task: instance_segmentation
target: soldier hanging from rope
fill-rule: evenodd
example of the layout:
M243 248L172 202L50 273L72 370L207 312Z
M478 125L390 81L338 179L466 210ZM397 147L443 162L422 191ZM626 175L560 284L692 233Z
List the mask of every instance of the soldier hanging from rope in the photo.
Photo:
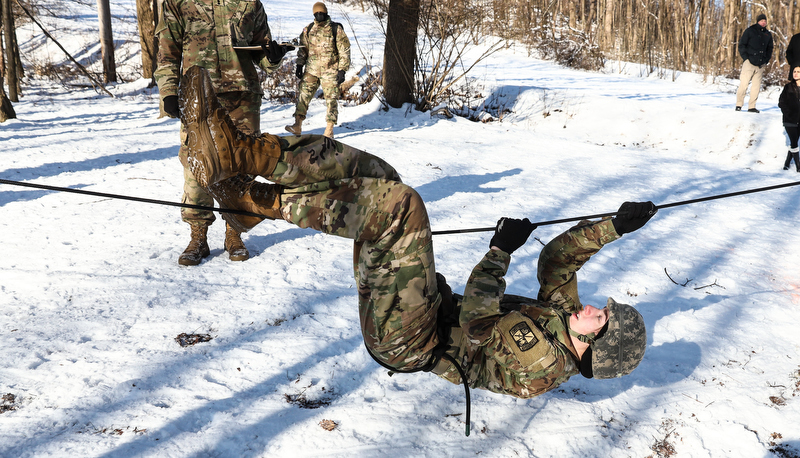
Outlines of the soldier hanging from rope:
M280 137L268 134L249 136L238 130L216 98L206 71L192 67L181 82L181 115L188 133L186 165L224 208L248 211L354 240L354 275L357 286L361 329L367 350L378 363L397 372L429 371L449 381L522 398L537 396L556 387L578 373L600 379L619 377L633 372L645 354L646 334L643 318L633 307L609 299L605 309L582 304L577 292L577 270L605 245L643 226L657 211L652 202L622 204L617 217L582 222L547 243L538 260L539 293L537 299L505 295L505 277L513 252L524 244L536 226L526 220L500 218L486 253L470 275L463 296L453 294L443 277L435 272L431 230L424 203L415 190L402 183L396 170L380 158L320 135ZM256 224L233 214L222 214L228 223L245 232ZM228 179L242 174L262 176L273 183Z

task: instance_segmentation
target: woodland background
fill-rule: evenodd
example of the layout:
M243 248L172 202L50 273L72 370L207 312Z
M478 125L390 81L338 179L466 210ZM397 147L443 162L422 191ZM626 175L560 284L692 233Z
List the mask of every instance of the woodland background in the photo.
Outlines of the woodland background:
M762 83L765 87L784 83L788 70L784 55L787 44L800 23L800 8L796 0L768 0L760 2L731 0L345 0L328 4L344 3L370 12L379 18L387 44L384 59L387 71L382 73L383 63L356 71L373 94L395 107L410 101L421 111L433 109L444 101L452 103L453 97L469 98L464 76L476 63L510 44L523 45L531 55L555 61L567 67L598 70L609 60L644 64L646 71L665 78L675 78L677 72L691 71L709 77L737 78L742 63L737 51L738 39L758 14L766 14L775 46ZM15 35L6 32L40 18L69 16L70 7L95 4L93 0L0 0L2 10L3 52L0 73L6 81L8 96L3 91L3 117L8 118L14 109L8 101L17 102L27 72L64 81L67 73L92 81L93 85L152 77L156 48L153 36L161 0L135 0L141 51L141 64L126 67L118 74L115 63L120 42L114 40L107 0L97 0L100 52L60 62L33 62L20 55ZM282 70L270 77L264 76L264 84L270 97L293 101L292 61L286 61ZM476 57L464 59L475 46L483 50ZM50 30L52 40L57 40L58 30ZM398 60L388 58L393 51L400 56ZM389 46L390 40L397 40L398 45ZM456 115L468 112L456 109Z

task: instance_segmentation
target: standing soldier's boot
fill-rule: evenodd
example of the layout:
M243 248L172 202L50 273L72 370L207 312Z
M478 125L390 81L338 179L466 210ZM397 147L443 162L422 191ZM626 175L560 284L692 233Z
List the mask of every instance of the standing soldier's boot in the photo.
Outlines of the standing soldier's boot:
M792 157L792 152L790 149L787 153L787 155L783 169L784 170L789 170L789 167L791 163L793 156Z
M285 129L289 132L296 135L301 135L302 131L302 124L304 117L297 115L295 117L295 122L293 125L289 125L285 126Z
M333 133L333 131L334 123L330 122L328 122L326 126L326 128L323 135L326 137L333 139L334 138Z
M224 245L225 249L229 254L230 261L244 261L250 258L248 251L241 240L240 232L236 231L230 224L226 224L226 232Z
M178 263L185 266L192 266L200 264L201 260L206 257L209 256L210 252L207 242L207 235L208 225L202 225L190 224L191 230L191 240L189 244L182 254L179 256Z

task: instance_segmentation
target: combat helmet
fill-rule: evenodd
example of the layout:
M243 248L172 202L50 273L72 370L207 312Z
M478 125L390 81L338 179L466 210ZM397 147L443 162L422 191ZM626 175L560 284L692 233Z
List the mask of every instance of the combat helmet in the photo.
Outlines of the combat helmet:
M639 364L643 358L647 341L645 325L642 315L630 305L618 303L609 297L606 305L609 312L608 322L593 343L581 357L580 373L588 378L606 379L620 377L631 373Z

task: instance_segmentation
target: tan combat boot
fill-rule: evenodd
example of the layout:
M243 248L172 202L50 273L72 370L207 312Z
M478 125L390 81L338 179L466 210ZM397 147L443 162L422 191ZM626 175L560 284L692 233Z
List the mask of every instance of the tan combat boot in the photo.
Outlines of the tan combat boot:
M278 185L257 182L246 177L241 176L222 181L210 186L208 191L219 203L221 208L226 209L250 212L262 216L254 216L223 212L221 214L223 218L232 228L240 233L248 231L265 219L283 219L280 210L280 195L283 187Z
M289 125L285 126L285 130L295 135L301 135L302 131L302 124L304 117L296 115L295 118L295 122L293 125Z
M206 188L217 182L239 174L258 175L267 176L273 171L281 155L280 141L278 137L268 134L253 136L245 134L235 126L225 109L221 107L213 91L207 70L193 65L183 76L179 90L179 101L183 108L182 117L187 133L186 142L188 157L183 159L184 165L190 169L200 185Z
M191 240L189 244L182 254L179 256L178 263L179 265L192 266L200 264L201 260L206 257L209 256L210 252L207 242L207 235L208 225L200 225L190 224L191 230Z
M229 254L229 259L232 261L244 261L250 258L249 253L241 239L240 232L236 231L230 224L226 224L226 232L224 245L225 249Z
M323 134L324 136L332 139L334 138L333 133L333 131L334 123L330 122L328 122L326 126L326 128Z

